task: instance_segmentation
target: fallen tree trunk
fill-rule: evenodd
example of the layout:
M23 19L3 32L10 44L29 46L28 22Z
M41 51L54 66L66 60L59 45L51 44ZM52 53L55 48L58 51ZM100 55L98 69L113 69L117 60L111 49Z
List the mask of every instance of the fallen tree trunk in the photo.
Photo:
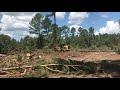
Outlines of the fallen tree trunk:
M12 75L6 74L8 75L0 75L0 78L7 78L5 77L9 78L12 77L10 78L15 77L20 77L22 75L20 74L16 74Z
M39 65L44 67L45 66L84 66L82 65L73 65L61 64L46 64L44 65Z
M65 73L59 70L54 70L46 66L45 66L48 70L61 73Z
M10 72L6 71L0 71L0 77L19 77L23 75L25 75L27 70L25 69L23 73L18 73L20 74L16 73L18 74L11 74Z
M12 70L22 68L32 68L32 66L23 66L21 67L17 67L5 68L0 68L0 70Z
M73 66L71 67L76 66L82 66L88 68L86 66L82 65L73 65L61 64L47 64L43 65L38 65L42 67L55 66ZM0 70L12 70L22 68L32 68L32 64L31 66L27 66L17 67L5 68L0 68Z
M6 72L6 73L7 74L3 75L4 74L0 75L0 77L18 77L26 74L27 70L27 68L31 68L34 66L31 65L29 66L24 66L16 67L4 68L0 68L0 72ZM39 65L40 67L44 67L49 70L55 72L62 73L66 73L64 72L59 70L55 70L49 67L50 66L63 66L76 67L83 66L81 67L89 68L87 66L83 65L78 65L64 64L47 64L43 65ZM19 70L20 73L19 74L15 74L13 75L10 73L8 73L9 70L17 70L18 69L24 69L23 73L22 74Z

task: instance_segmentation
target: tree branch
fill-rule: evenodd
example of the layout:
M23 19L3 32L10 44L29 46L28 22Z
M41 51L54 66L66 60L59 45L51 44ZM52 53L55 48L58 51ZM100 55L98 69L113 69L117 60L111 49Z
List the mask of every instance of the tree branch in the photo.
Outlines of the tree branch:
M45 66L47 69L55 72L63 73L65 73L59 70L54 70L46 66Z

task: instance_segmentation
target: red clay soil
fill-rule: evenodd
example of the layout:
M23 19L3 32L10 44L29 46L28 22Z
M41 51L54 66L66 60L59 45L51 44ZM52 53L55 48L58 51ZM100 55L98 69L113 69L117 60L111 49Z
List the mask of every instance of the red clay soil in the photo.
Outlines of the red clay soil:
M107 60L120 60L120 55L115 52L59 52L61 53L49 54L42 56L43 59L47 59L48 61L48 59L57 58L68 59L82 61L83 60L88 61L92 61Z

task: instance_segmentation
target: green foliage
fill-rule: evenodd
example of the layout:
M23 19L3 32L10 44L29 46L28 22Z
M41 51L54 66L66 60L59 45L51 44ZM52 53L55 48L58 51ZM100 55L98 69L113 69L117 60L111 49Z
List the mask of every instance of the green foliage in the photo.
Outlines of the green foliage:
M73 27L71 29L72 36L74 39L76 29Z
M32 71L33 69L35 73L30 73L31 77L49 77L50 74L59 74L59 72L51 71L52 70L54 70L64 72L61 74L71 74L75 75L88 74L102 73L105 72L103 73L119 72L120 70L120 66L111 62L109 62L106 60L105 60L98 62L85 62L72 60L68 60L57 58L55 58L51 60L41 60L32 67ZM39 66L42 65L49 65L52 64L56 64L58 65L49 66ZM77 66L70 66L71 65L79 65ZM100 68L98 71L98 66L100 66ZM51 70L47 69L50 68ZM69 66L67 66L68 64ZM49 67L47 68L45 67Z
M43 47L43 43L44 39L43 41L43 36L41 32L41 30L43 27L42 22L43 24L43 16L41 14L37 13L32 19L29 24L31 25L29 27L31 31L31 29L34 30L34 34L37 34L38 36L37 43L37 47L38 49Z
M17 60L20 62L22 61L22 57L19 53L18 56Z
M104 50L118 50L119 48L120 38L120 34L103 34L95 35L94 32L94 28L92 27L85 29L81 27L79 27L77 34L76 31L77 31L73 26L71 29L66 26L67 25L59 26L56 23L56 12L51 12L50 14L46 15L44 21L43 19L43 15L42 15L39 13L38 13L34 16L33 17L29 24L30 26L29 25L30 30L34 31L33 33L37 35L38 36L37 38L33 38L29 36L26 36L19 41L17 41L14 39L9 37L9 36L1 34L0 37L0 53L4 53L6 54L13 50L17 47L22 47L25 52L32 52L37 49L42 49L46 52L44 53L52 53L51 50L53 47L55 43L60 44L65 44L70 45L72 50L79 51L80 49L84 49L97 50L97 49ZM53 15L54 23L52 23L52 20L48 17ZM48 48L45 49L46 45Z
M10 51L15 49L17 45L18 42L14 39L11 39L9 36L1 34L0 37L0 53L5 53L6 54L10 52Z
M52 23L52 19L51 21L48 17L44 17L46 18L42 21L42 27L46 30L47 36L48 38L49 34L49 33L51 29Z
M103 44L100 48L99 46L99 50L107 50L105 51L110 50L111 50L111 48L104 45Z
M71 47L71 51L80 51L80 47L79 46L73 47L76 45L72 46Z
M70 27L69 29L66 25L64 25L60 27L56 24L56 14L55 12L51 12L51 13L47 15L43 21L39 22L39 23L38 27L39 26L41 25L43 29L44 28L45 29L47 34L46 34L42 40L42 38L40 39L41 38L37 39L42 41L38 42L44 45L41 45L41 46L45 47L43 46L49 46L49 48L54 47L52 46L56 43L60 44L62 43L71 45L75 50L76 46L78 50L81 49L88 49L95 50L99 48L101 50L108 50L112 49L113 50L117 50L117 47L120 40L120 34L103 34L95 35L94 32L94 28L92 27L88 28L88 30L81 27L77 30L79 31L76 36L76 30L73 26L70 31ZM36 20L32 19L32 21L30 22L34 23L37 22L38 18L37 20L36 18L41 17L42 19L42 16L38 14L36 14L35 19ZM51 22L53 21L49 19L49 16L53 16L54 20L54 23ZM31 24L31 26L35 26L37 24L33 25ZM39 44L37 43L38 46L40 46Z
M41 14L37 13L32 19L29 24L30 24L29 28L33 30L37 31L41 30L42 26L42 23L41 25L43 18L43 16Z
M117 49L119 55L120 53L120 43L118 46L118 51Z
M29 36L25 36L24 38L20 40L21 46L22 47L24 47L24 51L26 52L30 52L34 51L37 47L35 46L37 46L36 42L36 38L33 38Z
M85 73L87 74L88 72L88 74L93 73L95 73L95 69L94 69L96 64L95 64L91 62L86 63L88 62L85 63L85 62L70 60L66 60L58 58L55 58L55 59L48 61L43 60L39 61L36 65L33 66L33 70L38 71L39 71L39 75L41 73L43 73L43 76L45 71L45 75L48 71L49 75L51 73L60 73L58 72L54 72L50 70L46 69L48 68L42 67L39 65L55 64L61 64L56 66L55 65L51 66L46 66L53 70L58 70L64 72L64 74L77 74L77 75ZM65 66L67 65L80 65L78 66Z
M118 50L118 46L112 45L111 46L111 50Z
M45 48L43 48L43 53L48 54L54 53L55 52L51 49Z
M50 74L50 73L46 68L37 66L34 66L33 69L35 72L33 75L31 72L32 77L40 77L41 79L41 77L45 78L49 76ZM30 75L29 74L29 76L30 76Z
M98 48L94 45L93 45L88 49L93 50L98 50Z

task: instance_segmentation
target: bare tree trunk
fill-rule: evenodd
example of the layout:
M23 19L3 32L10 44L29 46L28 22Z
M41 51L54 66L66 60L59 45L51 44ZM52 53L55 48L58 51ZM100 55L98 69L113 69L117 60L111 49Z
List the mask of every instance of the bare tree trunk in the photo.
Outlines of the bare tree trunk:
M54 38L53 36L54 40L54 44L55 44L57 39L56 30L56 17L55 12L53 12L54 18L54 33L53 34Z

